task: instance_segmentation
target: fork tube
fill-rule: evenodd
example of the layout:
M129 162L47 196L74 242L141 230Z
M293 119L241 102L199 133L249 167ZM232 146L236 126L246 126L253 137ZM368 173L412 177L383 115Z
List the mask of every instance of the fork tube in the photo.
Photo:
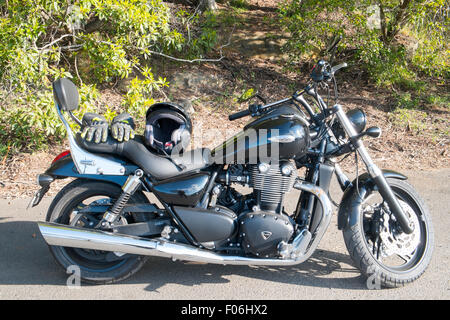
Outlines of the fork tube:
M302 192L302 194L297 206L295 217L296 221L300 223L304 226L308 227L313 217L312 217L314 210L314 205L316 201L315 196L311 193L306 193ZM312 185L318 185L319 179L319 174L320 166L324 161L324 154L326 147L327 139L323 139L320 144L319 149L319 153L318 157L313 166L307 174L307 178Z
M340 105L335 105L333 108L344 129L352 141L353 145L360 155L367 168L369 174L377 186L382 197L386 201L400 225L403 231L408 234L413 233L413 228L393 192L386 180L382 172L372 160L369 154L360 139L355 139L357 133Z

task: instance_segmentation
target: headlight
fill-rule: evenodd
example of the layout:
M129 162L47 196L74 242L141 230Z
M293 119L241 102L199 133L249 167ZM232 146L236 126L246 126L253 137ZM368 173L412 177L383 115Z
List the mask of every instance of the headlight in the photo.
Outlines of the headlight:
M361 133L365 128L366 124L366 116L364 112L360 109L351 109L353 110L349 110L346 114L348 118L353 125L357 133Z

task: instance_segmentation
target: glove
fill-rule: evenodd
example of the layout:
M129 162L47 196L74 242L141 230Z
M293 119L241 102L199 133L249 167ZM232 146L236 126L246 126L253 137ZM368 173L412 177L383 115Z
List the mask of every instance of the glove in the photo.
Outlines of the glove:
M86 141L90 142L94 139L94 143L106 142L108 134L108 123L104 117L98 114L92 113L87 113L83 115L82 121L81 134L81 138L85 139Z
M127 113L123 113L113 118L111 125L111 131L112 137L120 142L129 140L134 138L135 134L134 130L135 126L133 118Z

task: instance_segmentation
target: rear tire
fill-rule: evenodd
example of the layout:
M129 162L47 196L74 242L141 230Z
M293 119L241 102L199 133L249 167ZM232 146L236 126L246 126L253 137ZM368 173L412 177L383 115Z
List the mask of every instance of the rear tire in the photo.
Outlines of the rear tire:
M87 254L81 254L81 249L72 248L57 246L49 246L51 253L59 264L67 271L72 269L74 265L79 267L81 280L89 283L100 284L107 284L117 282L126 279L141 269L147 259L145 256L132 255L128 255L123 259L111 262L93 259L89 261L89 252L94 250L85 250ZM74 209L84 200L92 197L101 196L105 196L116 200L120 195L122 191L119 186L110 183L81 179L73 181L64 187L57 195L52 202L47 213L46 221L63 224L70 224L70 217ZM128 203L148 203L147 197L141 192L137 192L130 198Z
M381 257L378 250L371 250L370 237L368 234L368 219L364 212L360 212L357 222L352 226L347 226L343 231L344 238L346 246L351 257L356 266L368 279L368 286L371 284L370 288L387 287L391 288L403 286L416 280L424 273L430 262L434 245L434 233L430 215L427 207L422 199L410 184L402 180L388 178L387 181L397 198L409 206L417 217L418 224L420 227L420 240L415 250L410 256L411 261L404 258L406 263L402 266L390 266L385 264L383 260L390 257ZM376 283L369 282L374 280Z

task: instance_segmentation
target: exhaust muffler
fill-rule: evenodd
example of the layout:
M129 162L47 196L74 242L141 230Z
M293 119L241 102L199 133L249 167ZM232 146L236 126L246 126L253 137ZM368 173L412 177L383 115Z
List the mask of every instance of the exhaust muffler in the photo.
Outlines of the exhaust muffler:
M295 260L271 259L250 258L238 256L221 255L210 251L179 243L170 242L163 238L150 239L121 234L117 234L93 229L87 229L53 223L42 222L38 222L39 229L47 244L51 245L80 248L141 255L165 257L175 260L179 260L199 262L219 264L248 265L292 265L302 262Z

